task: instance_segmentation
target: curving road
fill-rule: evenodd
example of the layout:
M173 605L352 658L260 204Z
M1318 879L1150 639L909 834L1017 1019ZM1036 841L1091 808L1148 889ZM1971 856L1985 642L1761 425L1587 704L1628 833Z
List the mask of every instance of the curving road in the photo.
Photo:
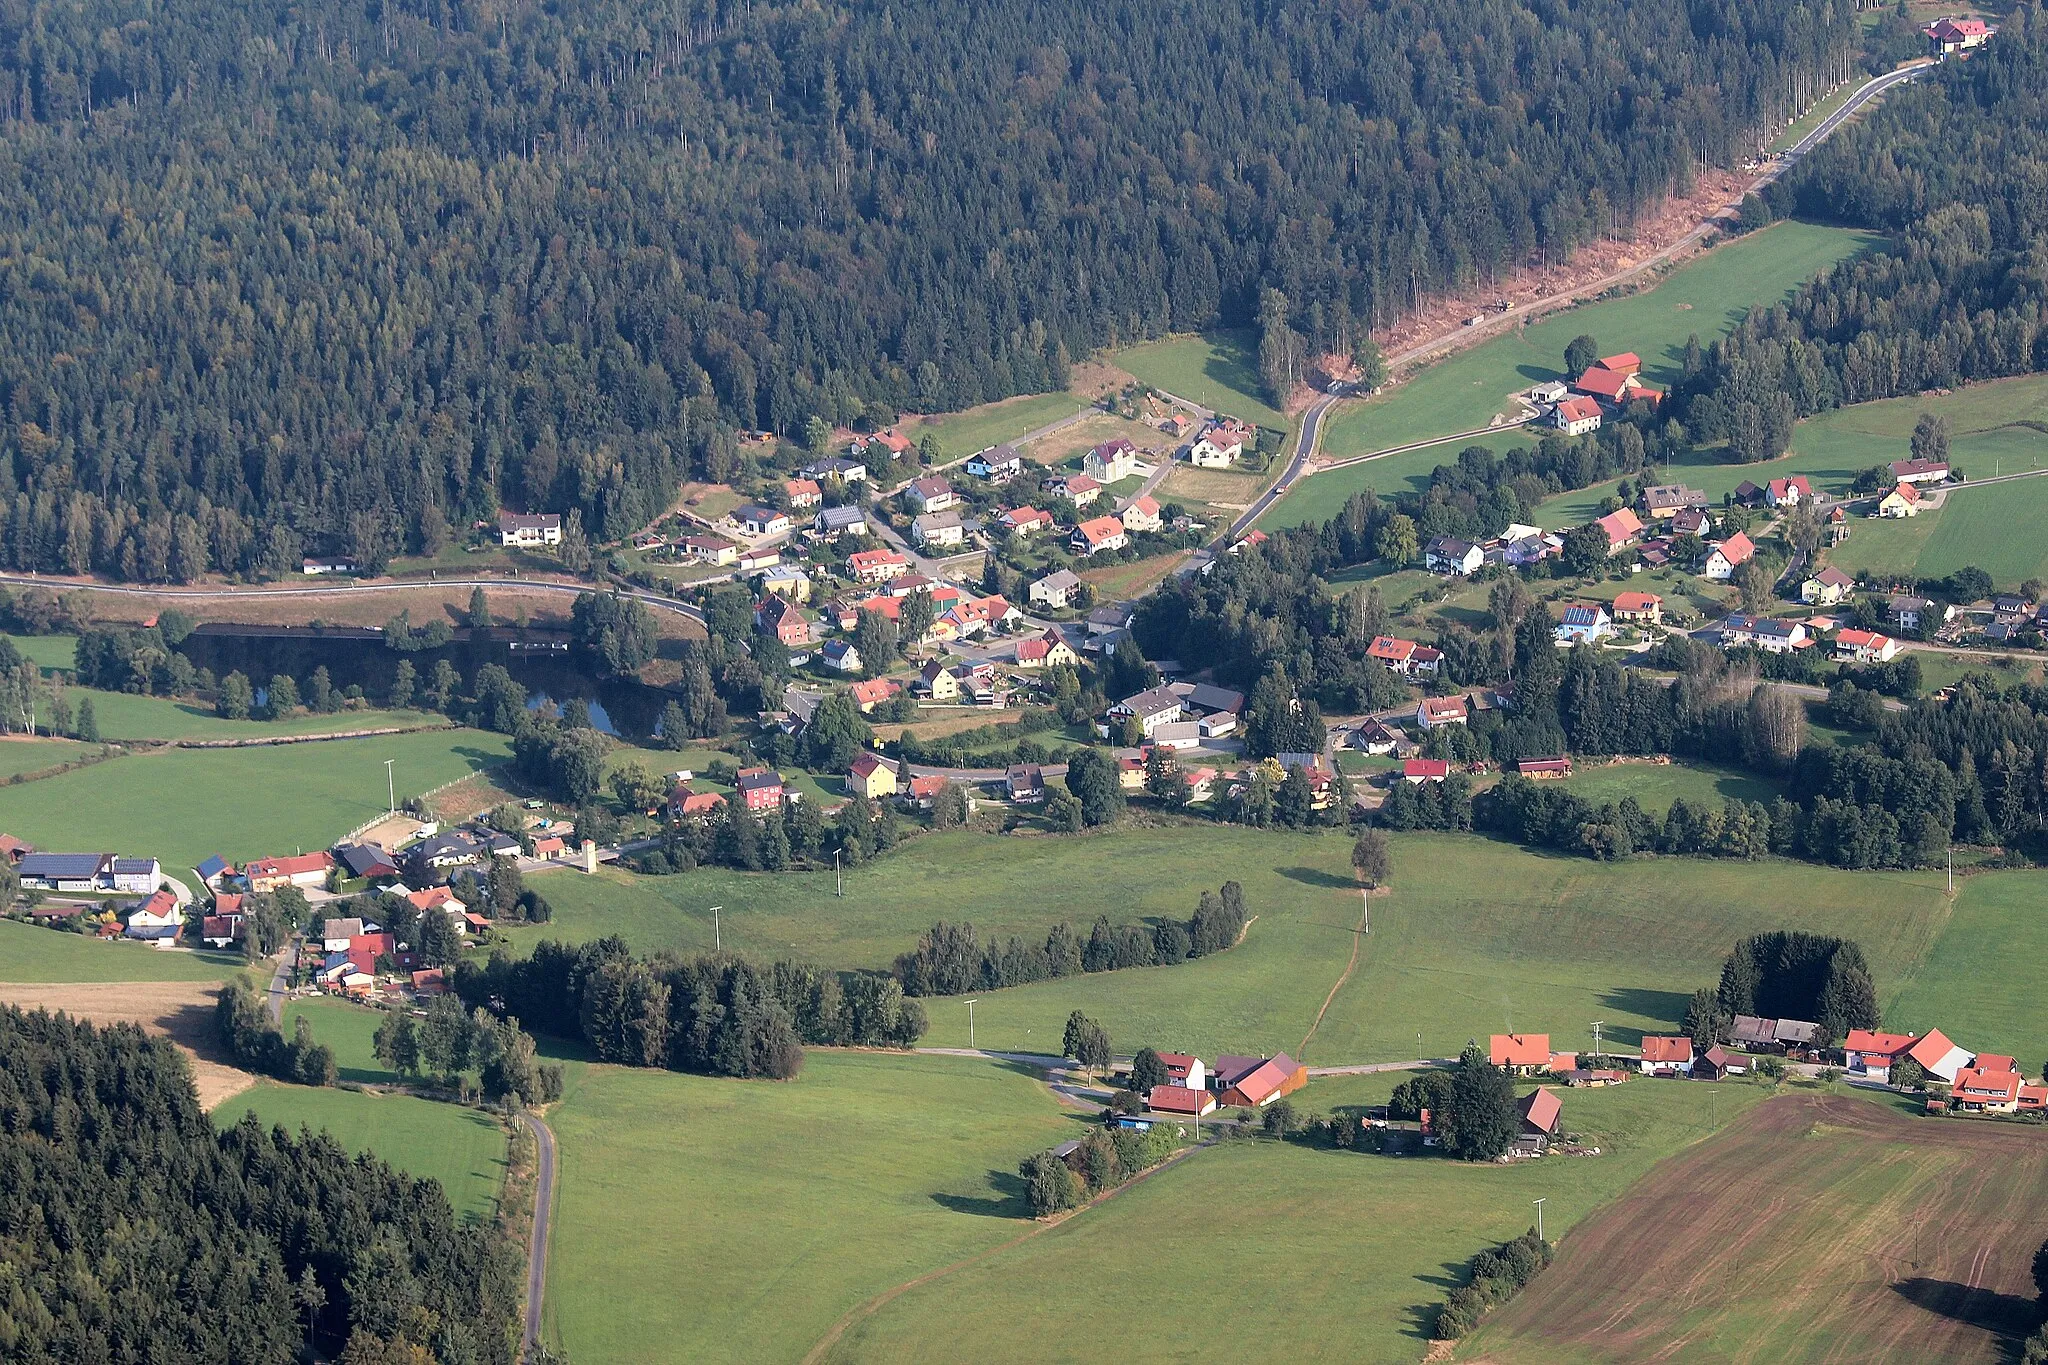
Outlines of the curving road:
M1936 64L1932 60L1906 66L1873 78L1860 88L1838 109L1782 154L1778 164L1758 184L1766 184L1782 175L1796 161L1828 137L1870 100L1894 86L1912 81L1932 70Z
M520 1118L536 1138L537 1166L534 1218L530 1245L526 1311L521 1355L531 1351L538 1339L541 1327L543 1294L545 1285L549 1229L555 1169L555 1139L548 1126L532 1113L522 1113Z

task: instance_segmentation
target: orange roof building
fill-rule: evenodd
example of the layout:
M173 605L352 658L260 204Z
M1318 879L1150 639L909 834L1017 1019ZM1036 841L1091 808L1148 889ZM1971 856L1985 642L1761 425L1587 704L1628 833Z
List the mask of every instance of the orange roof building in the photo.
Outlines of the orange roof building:
M1549 1034L1526 1035L1503 1034L1490 1036L1489 1059L1492 1065L1514 1071L1542 1070L1548 1066L1551 1054Z

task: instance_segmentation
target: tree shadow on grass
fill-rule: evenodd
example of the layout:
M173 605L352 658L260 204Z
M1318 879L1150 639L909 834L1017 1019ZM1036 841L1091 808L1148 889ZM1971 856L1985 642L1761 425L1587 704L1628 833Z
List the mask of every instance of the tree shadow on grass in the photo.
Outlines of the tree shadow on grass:
M1441 1263L1441 1274L1420 1274L1416 1276L1417 1281L1447 1291L1461 1287L1470 1282L1469 1262L1448 1261Z
M1311 887L1327 889L1356 889L1358 884L1354 878L1338 876L1319 869L1307 867L1290 867L1276 869L1283 877Z
M1025 1181L1014 1172L991 1169L986 1178L993 1195L984 1198L940 1192L932 1194L933 1201L948 1210L966 1214L1011 1219L1029 1217Z
M1516 366L1516 373L1523 378L1529 380L1532 384L1564 379L1564 373L1533 363L1524 363Z
M1601 992L1601 1003L1604 1008L1614 1011L1625 1011L1655 1020L1669 1020L1673 1029L1680 1027L1690 1003L1689 995L1683 993L1634 987L1614 987ZM1625 1042L1639 1044L1644 1031L1619 1025L1605 1032L1604 1037L1618 1043Z
M1409 1305L1404 1311L1407 1321L1402 1330L1407 1335L1418 1340L1427 1341L1435 1339L1437 1325L1442 1302Z
M2040 1321L2039 1306L2033 1299L1921 1276L1895 1282L1893 1291L1928 1312L2007 1338L2010 1358L2018 1358L2018 1341Z

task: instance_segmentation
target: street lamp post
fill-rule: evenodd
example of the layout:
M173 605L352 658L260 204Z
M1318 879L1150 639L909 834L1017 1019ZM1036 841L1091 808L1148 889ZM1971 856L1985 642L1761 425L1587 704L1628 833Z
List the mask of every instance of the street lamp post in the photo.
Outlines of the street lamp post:
M722 952L722 932L720 920L720 913L723 906L712 906L714 917L714 952Z

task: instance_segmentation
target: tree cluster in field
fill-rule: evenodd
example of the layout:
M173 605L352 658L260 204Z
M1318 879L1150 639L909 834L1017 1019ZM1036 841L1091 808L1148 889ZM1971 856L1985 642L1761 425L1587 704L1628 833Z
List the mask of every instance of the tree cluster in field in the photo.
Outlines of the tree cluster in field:
M1870 965L1860 945L1852 940L1794 931L1774 931L1741 939L1725 961L1717 987L1700 987L1690 1000L1684 1028L1703 1047L1727 1040L1736 1014L1813 1021L1820 1027L1813 1044L1822 1048L1835 1045L1854 1028L1875 1028L1881 1019Z
M1061 727L1062 718L1058 711L1043 707L1026 707L1014 721L993 723L933 738L922 738L906 732L894 741L893 752L903 761L926 766L982 768L1006 766L1012 763L1046 763L1054 760L1057 750L1032 738Z
M243 1069L308 1086L331 1086L337 1078L337 1069L331 1048L314 1040L309 1020L301 1015L295 1022L294 1037L288 1042L275 1024L271 1023L265 999L241 978L234 978L222 987L216 999L215 1030L220 1043Z
M1437 1315L1436 1337L1441 1340L1457 1339L1469 1333L1488 1309L1513 1299L1551 1262L1555 1250L1531 1228L1519 1237L1475 1256L1468 1267L1468 1283L1452 1291Z
M0 1337L9 1361L151 1360L170 1353L211 1360L285 1361L308 1356L366 1362L435 1360L510 1365L517 1357L522 1255L496 1232L462 1226L437 1182L412 1179L371 1155L346 1152L329 1134L264 1129L252 1113L224 1131L201 1108L186 1064L170 1042L131 1025L99 1027L60 1016L0 1009L0 1113L0 1225L7 1229L10 1295L0 1307ZM203 1291L167 1292L166 1273Z
M656 657L658 650L657 628L651 610L640 600L617 593L580 593L571 607L571 635L573 643L596 665L600 677L629 677Z
M496 1017L481 1005L466 1010L461 998L443 994L430 1001L424 1019L416 1020L409 1006L397 1003L387 1006L372 1043L375 1057L403 1078L435 1077L450 1088L466 1089L466 1073L477 1072L482 1096L490 1101L513 1101L530 1106L549 1104L561 1096L563 1073L559 1065L538 1063L534 1039L513 1019Z
M1084 940L1064 922L1053 925L1042 944L1027 942L1014 935L1005 940L980 940L972 924L940 921L920 936L916 948L897 957L893 970L906 996L943 996L1003 988L1073 975L1179 963L1234 947L1248 919L1240 884L1229 880L1216 892L1204 891L1190 920L1162 919L1149 926L1138 924L1112 925L1106 915L1099 916Z
M1855 14L1732 0L1712 17L1665 24L1638 0L1596 0L1532 23L1506 0L1398 14L1182 4L1136 24L1009 6L970 26L934 0L834 15L798 5L606 7L586 0L501 23L318 3L250 8L214 2L142 20L135 4L0 27L0 124L33 150L0 180L0 229L22 245L0 307L12 501L6 567L184 582L204 572L292 575L304 551L328 545L374 570L399 553L437 554L503 506L564 512L566 565L655 521L684 480L750 481L759 465L734 428L794 433L1066 387L1070 357L1144 336L1258 322L1267 382L1290 383L1324 350L1371 357L1365 334L1451 286L1496 279L1628 231L1706 165L1727 165L1851 68ZM87 231L117 201L160 232ZM222 309L218 297L293 300L292 308ZM1650 24L1655 47L1609 41Z
M1492 1065L1485 1052L1469 1044L1452 1070L1430 1069L1397 1086L1390 1100L1389 1113L1395 1118L1417 1120L1425 1109L1442 1151L1468 1161L1491 1161L1508 1151L1520 1128L1512 1078L1506 1070Z
M500 1011L539 1032L584 1042L598 1061L716 1075L786 1079L801 1069L804 1044L909 1048L922 1037L928 1024L923 1010L893 978L870 974L836 974L786 960L764 967L733 956L635 958L623 940L612 936L576 947L544 940L523 960L495 950L487 964L459 963L452 984L464 1003Z
M1755 309L1732 334L1689 357L1666 406L1695 443L1727 442L1733 460L1761 460L1784 452L1793 419L1840 405L1906 395L2048 368L2039 322L2048 294L2034 258L2048 219L2048 208L2015 188L2030 183L2048 144L2048 34L2032 5L2024 5L2000 26L1997 38L1965 62L1944 62L1924 80L1890 91L1873 113L1833 137L1766 193L1774 209L1873 228L1893 234L1886 249L1838 266L1802 288L1786 303Z
M1072 1155L1064 1160L1047 1149L1020 1162L1019 1172L1032 1216L1041 1218L1078 1207L1087 1200L1112 1189L1169 1159L1181 1143L1171 1125L1161 1124L1145 1130L1122 1128L1089 1129Z
M841 866L857 866L895 847L905 834L902 820L894 804L856 796L841 804L828 823L815 800L799 800L756 814L735 794L708 820L677 820L662 830L660 846L631 856L626 862L633 870L652 875L689 872L701 865L719 865L750 871L802 870L832 865L835 854ZM964 801L956 797L957 809L964 810Z

